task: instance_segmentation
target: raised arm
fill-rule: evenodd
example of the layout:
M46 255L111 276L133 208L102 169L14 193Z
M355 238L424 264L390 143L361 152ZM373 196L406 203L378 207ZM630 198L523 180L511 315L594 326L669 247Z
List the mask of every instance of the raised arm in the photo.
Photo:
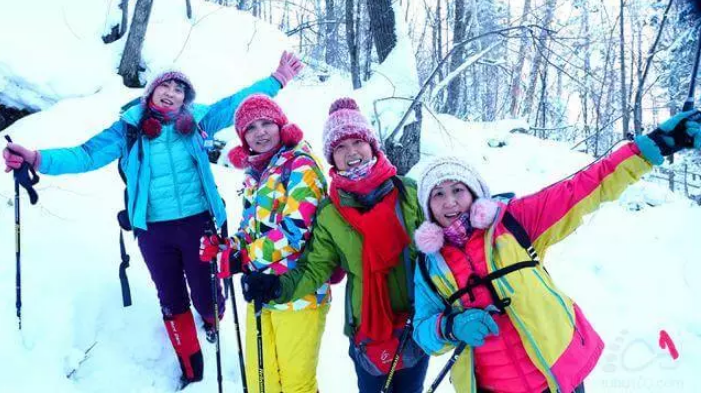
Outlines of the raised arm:
M272 97L277 95L282 86L278 80L271 76L260 80L249 86L243 89L238 91L232 95L222 99L211 105L208 112L199 123L202 127L210 136L224 128L230 127L233 123L234 113L242 101L252 94L265 94Z
M636 182L645 174L651 170L652 165L640 155L640 151L634 143L628 143L608 156L598 161L566 180L554 184L532 195L513 200L507 208L527 231L537 251L543 256L548 248L566 237L582 224L582 218L597 209L603 202L615 200L630 185Z
M284 87L303 69L303 64L293 53L283 52L277 68L270 77L261 80L248 87L241 90L230 96L219 101L211 106L209 111L200 123L203 128L210 136L222 129L232 125L234 114L240 103L249 96L253 94L263 94L273 97L278 94L279 90Z
M679 113L661 124L651 133L637 137L635 142L628 143L604 158L594 163L565 181L559 182L533 195L512 201L508 208L521 223L529 234L537 251L543 256L550 245L554 244L571 234L582 222L582 217L596 210L603 202L615 200L630 185L636 182L654 166L663 163L663 157L688 148L701 148L701 114L696 110Z
M126 123L120 119L114 123L109 127L82 144L78 146L67 148L46 149L39 151L41 158L38 170L44 174L57 175L71 173L82 173L98 169L110 163L120 157L126 145Z

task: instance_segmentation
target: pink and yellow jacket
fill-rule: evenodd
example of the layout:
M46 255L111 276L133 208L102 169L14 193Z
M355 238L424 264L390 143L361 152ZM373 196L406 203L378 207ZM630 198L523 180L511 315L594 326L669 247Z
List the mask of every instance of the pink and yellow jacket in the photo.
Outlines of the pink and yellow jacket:
M513 199L508 205L500 204L495 220L487 229L475 230L463 251L477 273L489 273L531 258L501 222L505 211L509 211L524 228L541 258L545 257L549 247L571 234L582 222L582 217L596 210L602 202L615 200L630 185L636 182L653 167L641 156L637 145L630 143L569 178L527 197ZM512 341L514 337L521 338L517 349L525 349L528 359L515 359L504 353L500 359L519 363L521 369L535 366L546 380L551 392L571 393L594 368L603 350L603 343L574 301L558 289L542 265L518 270L492 281L499 298L511 298L504 318L496 317L506 342ZM443 354L459 344L444 337L440 329L446 299L465 284L466 276L455 263L454 252L446 252L446 245L440 251L426 254L426 262L430 278L439 293L432 291L418 270L415 274L415 296L414 339L428 354ZM475 357L475 351L467 347L452 369L451 378L457 393L476 392L483 379L495 380L494 376L488 377L490 364L475 364L485 359L498 360L494 353ZM464 299L451 305L455 312L471 307L485 307L480 303L491 296L485 289L481 294L476 290L473 304ZM422 245L417 236L417 247L422 250ZM539 380L530 375L529 380ZM491 349L500 347L492 344Z

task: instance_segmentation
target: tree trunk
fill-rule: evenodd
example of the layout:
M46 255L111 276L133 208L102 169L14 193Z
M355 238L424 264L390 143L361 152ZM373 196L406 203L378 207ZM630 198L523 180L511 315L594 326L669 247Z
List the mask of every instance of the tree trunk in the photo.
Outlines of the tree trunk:
M454 78L448 86L447 91L446 108L448 113L458 116L463 106L462 97L464 97L464 81L465 77L461 74ZM453 35L453 43L455 44L463 41L467 35L467 12L465 4L465 0L454 0L455 11ZM461 64L465 61L465 46L460 46L452 56L450 66L450 73L459 68Z
M619 41L620 58L621 94L622 128L622 135L624 139L629 131L629 115L627 101L626 85L625 80L626 80L625 65L625 53L624 20L624 0L619 0L620 7L619 30L620 34Z
M655 40L648 50L645 65L641 76L638 81L638 85L636 89L636 94L634 104L634 126L636 135L640 135L643 129L642 120L642 100L644 92L644 86L649 70L652 66L652 62L657 50L657 46L659 42L667 20L669 11L673 3L673 0L669 0L668 4L664 12ZM640 43L642 33L642 29L638 38ZM656 104L652 106L656 109Z
M125 86L132 87L142 87L143 85L139 78L139 73L142 69L140 65L141 59L141 51L150 16L153 0L136 0L135 10L126 44L119 67L118 74L122 76Z
M383 63L396 44L397 39L395 33L395 17L392 6L392 0L367 0L368 11L370 18L370 28L380 63Z
M260 0L252 0L251 7L251 11L253 16L259 18L260 18L261 14L261 11Z
M334 0L326 0L325 3L326 8L325 27L325 42L326 46L325 55L325 61L327 65L335 66L338 57L337 54L338 47L337 32L337 26L338 24L336 20L334 5Z
M544 57L549 58L549 46L547 42L549 38L547 30L541 30L538 38L535 44L538 49L536 54L535 54L529 78L530 83L524 98L524 105L522 113L524 116L529 117L531 113L537 85L538 74L539 74L542 61ZM546 0L544 23L543 28L549 28L553 20L554 13L556 6L556 0ZM547 61L544 67L548 66Z
M439 64L443 56L442 24L442 0L437 0L436 8L434 17L433 32L433 52L435 64ZM441 94L436 96L436 103L439 110L444 111L445 100L442 99L445 93L443 91ZM439 81L444 79L445 73L442 68L439 70L438 79Z
M185 0L186 4L186 15L189 20L193 19L192 18L192 11L191 0Z
M521 41L518 53L518 59L512 72L511 91L511 103L509 111L511 117L516 117L519 112L519 105L521 98L521 89L522 75L527 51L526 48L528 44L528 32L524 30L521 33ZM523 12L521 18L521 24L525 24L527 18L531 11L531 0L524 0Z
M122 38L126 32L128 20L128 0L121 0L119 6L118 6L121 10L122 16L120 24L116 26L112 26L110 33L102 37L104 43L107 44L114 42Z
M372 35L368 35L365 39L364 43L363 54L364 65L363 66L363 81L368 81L372 74L372 59L373 59L372 55L373 39Z
M361 86L360 73L360 68L358 54L358 45L356 35L355 12L354 11L356 0L346 0L346 11L345 15L346 21L346 38L350 59L350 64L353 88L358 90Z
M589 17L588 2L585 2L582 6L583 12L582 19L584 34L584 90L581 98L583 106L583 119L584 137L588 139L590 135L589 114L589 105L591 82L590 84L591 62L591 35L589 21ZM589 143L585 143L586 148L585 152L589 153Z
M248 0L238 0L237 5L237 9L240 10L248 10L247 1Z
M384 141L384 148L387 158L396 166L398 175L406 175L413 166L417 164L420 158L420 141L422 118L422 108L420 103L414 106L414 113L417 120L404 126L403 132L397 143L389 139Z

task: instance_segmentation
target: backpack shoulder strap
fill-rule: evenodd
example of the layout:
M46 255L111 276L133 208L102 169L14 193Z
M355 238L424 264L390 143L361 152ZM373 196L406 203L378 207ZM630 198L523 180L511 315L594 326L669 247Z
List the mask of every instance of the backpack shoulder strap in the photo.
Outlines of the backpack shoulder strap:
M515 237L520 246L526 250L531 258L538 263L540 261L536 252L526 231L516 218L507 210L502 218L502 222L509 232Z
M427 256L423 252L419 252L417 259L417 264L419 268L419 271L424 281L428 286L430 290L438 296L444 303L446 305L448 304L445 298L441 296L439 291L435 284L431 278L428 270L427 261Z

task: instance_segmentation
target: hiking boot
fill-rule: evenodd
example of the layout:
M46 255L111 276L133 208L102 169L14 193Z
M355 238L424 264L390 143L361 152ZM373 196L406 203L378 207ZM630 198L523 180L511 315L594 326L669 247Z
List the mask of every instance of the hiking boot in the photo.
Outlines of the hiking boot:
M206 336L206 340L210 343L215 343L217 339L217 337L216 326L206 321L204 321L203 326Z

